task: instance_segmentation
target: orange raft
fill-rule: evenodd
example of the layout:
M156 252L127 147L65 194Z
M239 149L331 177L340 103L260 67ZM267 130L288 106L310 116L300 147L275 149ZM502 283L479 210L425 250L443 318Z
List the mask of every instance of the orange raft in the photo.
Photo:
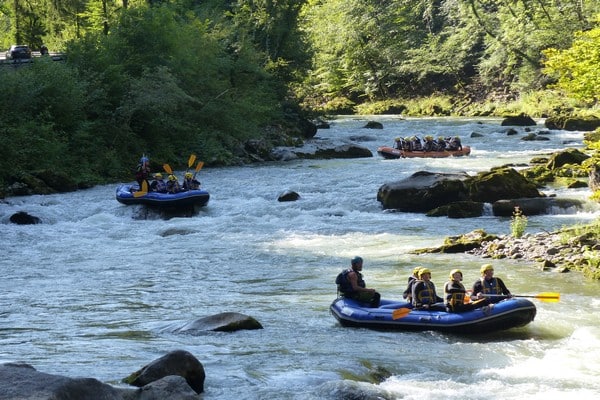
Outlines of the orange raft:
M465 156L470 154L471 150L470 146L462 146L461 150L428 151L405 151L386 146L382 146L377 149L379 155L387 159L410 158L439 158Z

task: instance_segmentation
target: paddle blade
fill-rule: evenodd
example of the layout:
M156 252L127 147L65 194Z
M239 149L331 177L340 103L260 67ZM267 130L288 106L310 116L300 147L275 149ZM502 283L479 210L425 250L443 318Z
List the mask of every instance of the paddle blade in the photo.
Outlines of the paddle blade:
M400 308L398 309L397 309L392 312L392 319L395 320L405 317L411 312L411 309L409 308Z
M196 174L202 167L203 167L204 163L203 161L199 161L195 169Z
M173 172L169 164L163 164L163 168L168 174L172 174Z
M534 298L538 299L543 302L551 302L551 303L560 301L560 295L559 293L549 292L543 292L533 296Z
M146 180L144 180L143 182L142 180L141 188L140 190L133 193L134 198L142 197L148 193L148 184Z
M188 160L188 168L191 168L194 163L196 159L196 155L195 154L191 154Z

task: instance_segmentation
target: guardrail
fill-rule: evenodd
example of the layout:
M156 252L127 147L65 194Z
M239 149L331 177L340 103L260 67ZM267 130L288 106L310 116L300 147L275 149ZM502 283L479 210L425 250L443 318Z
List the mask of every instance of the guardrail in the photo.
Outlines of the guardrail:
M65 57L64 53L51 53L47 56L43 56L38 52L33 52L31 58L25 59L8 59L4 58L0 59L0 65L3 66L15 66L15 67L19 66L26 65L33 62L38 58L44 57L48 57L55 61L64 61Z

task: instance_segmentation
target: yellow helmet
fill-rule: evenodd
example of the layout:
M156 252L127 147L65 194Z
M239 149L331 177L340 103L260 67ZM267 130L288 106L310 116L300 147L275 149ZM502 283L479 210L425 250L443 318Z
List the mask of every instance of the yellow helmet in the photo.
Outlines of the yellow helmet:
M430 275L431 273L431 271L427 268L420 268L418 274L419 278L421 278L423 274L429 273Z
M401 141L401 138L400 137L396 137L395 140L397 142Z
M483 264L480 269L480 273L483 275L486 271L491 270L493 271L494 268L493 267L491 264Z
M191 179L193 176L194 175L190 172L186 172L185 174L185 178L187 179Z
M418 276L419 271L423 268L422 266L418 266L413 269L412 273L414 276Z
M154 178L157 179L161 179L163 178L161 173L156 173L155 175L154 173Z
M451 271L450 272L449 276L450 280L453 280L453 275L457 273L460 273L461 277L463 276L462 271L459 269L454 269Z
M171 181L176 181L178 180L176 176L172 174L170 176L169 174L168 180Z

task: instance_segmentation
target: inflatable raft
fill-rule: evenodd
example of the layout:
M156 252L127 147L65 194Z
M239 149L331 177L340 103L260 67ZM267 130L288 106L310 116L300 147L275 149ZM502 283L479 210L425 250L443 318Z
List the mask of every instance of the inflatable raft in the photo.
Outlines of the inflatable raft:
M460 313L451 313L440 311L433 311L413 310L409 303L389 300L382 300L379 308L371 308L352 299L338 298L330 305L330 311L342 326L359 327L386 330L415 331L438 331L450 333L471 334L479 334L499 331L524 326L533 321L536 314L536 307L532 302L526 299L518 298L507 299L487 307Z
M470 146L463 146L461 150L457 150L453 151L449 150L439 151L405 151L386 146L382 146L377 149L379 155L387 159L409 158L413 158L417 157L422 158L439 158L452 157L465 156L470 154L471 150Z
M116 190L116 200L123 204L130 205L140 204L156 208L174 210L179 209L183 210L192 207L203 207L208 203L210 196L208 192L204 189L185 191L174 194L154 192L148 192L142 195L136 195L136 185L121 185Z

